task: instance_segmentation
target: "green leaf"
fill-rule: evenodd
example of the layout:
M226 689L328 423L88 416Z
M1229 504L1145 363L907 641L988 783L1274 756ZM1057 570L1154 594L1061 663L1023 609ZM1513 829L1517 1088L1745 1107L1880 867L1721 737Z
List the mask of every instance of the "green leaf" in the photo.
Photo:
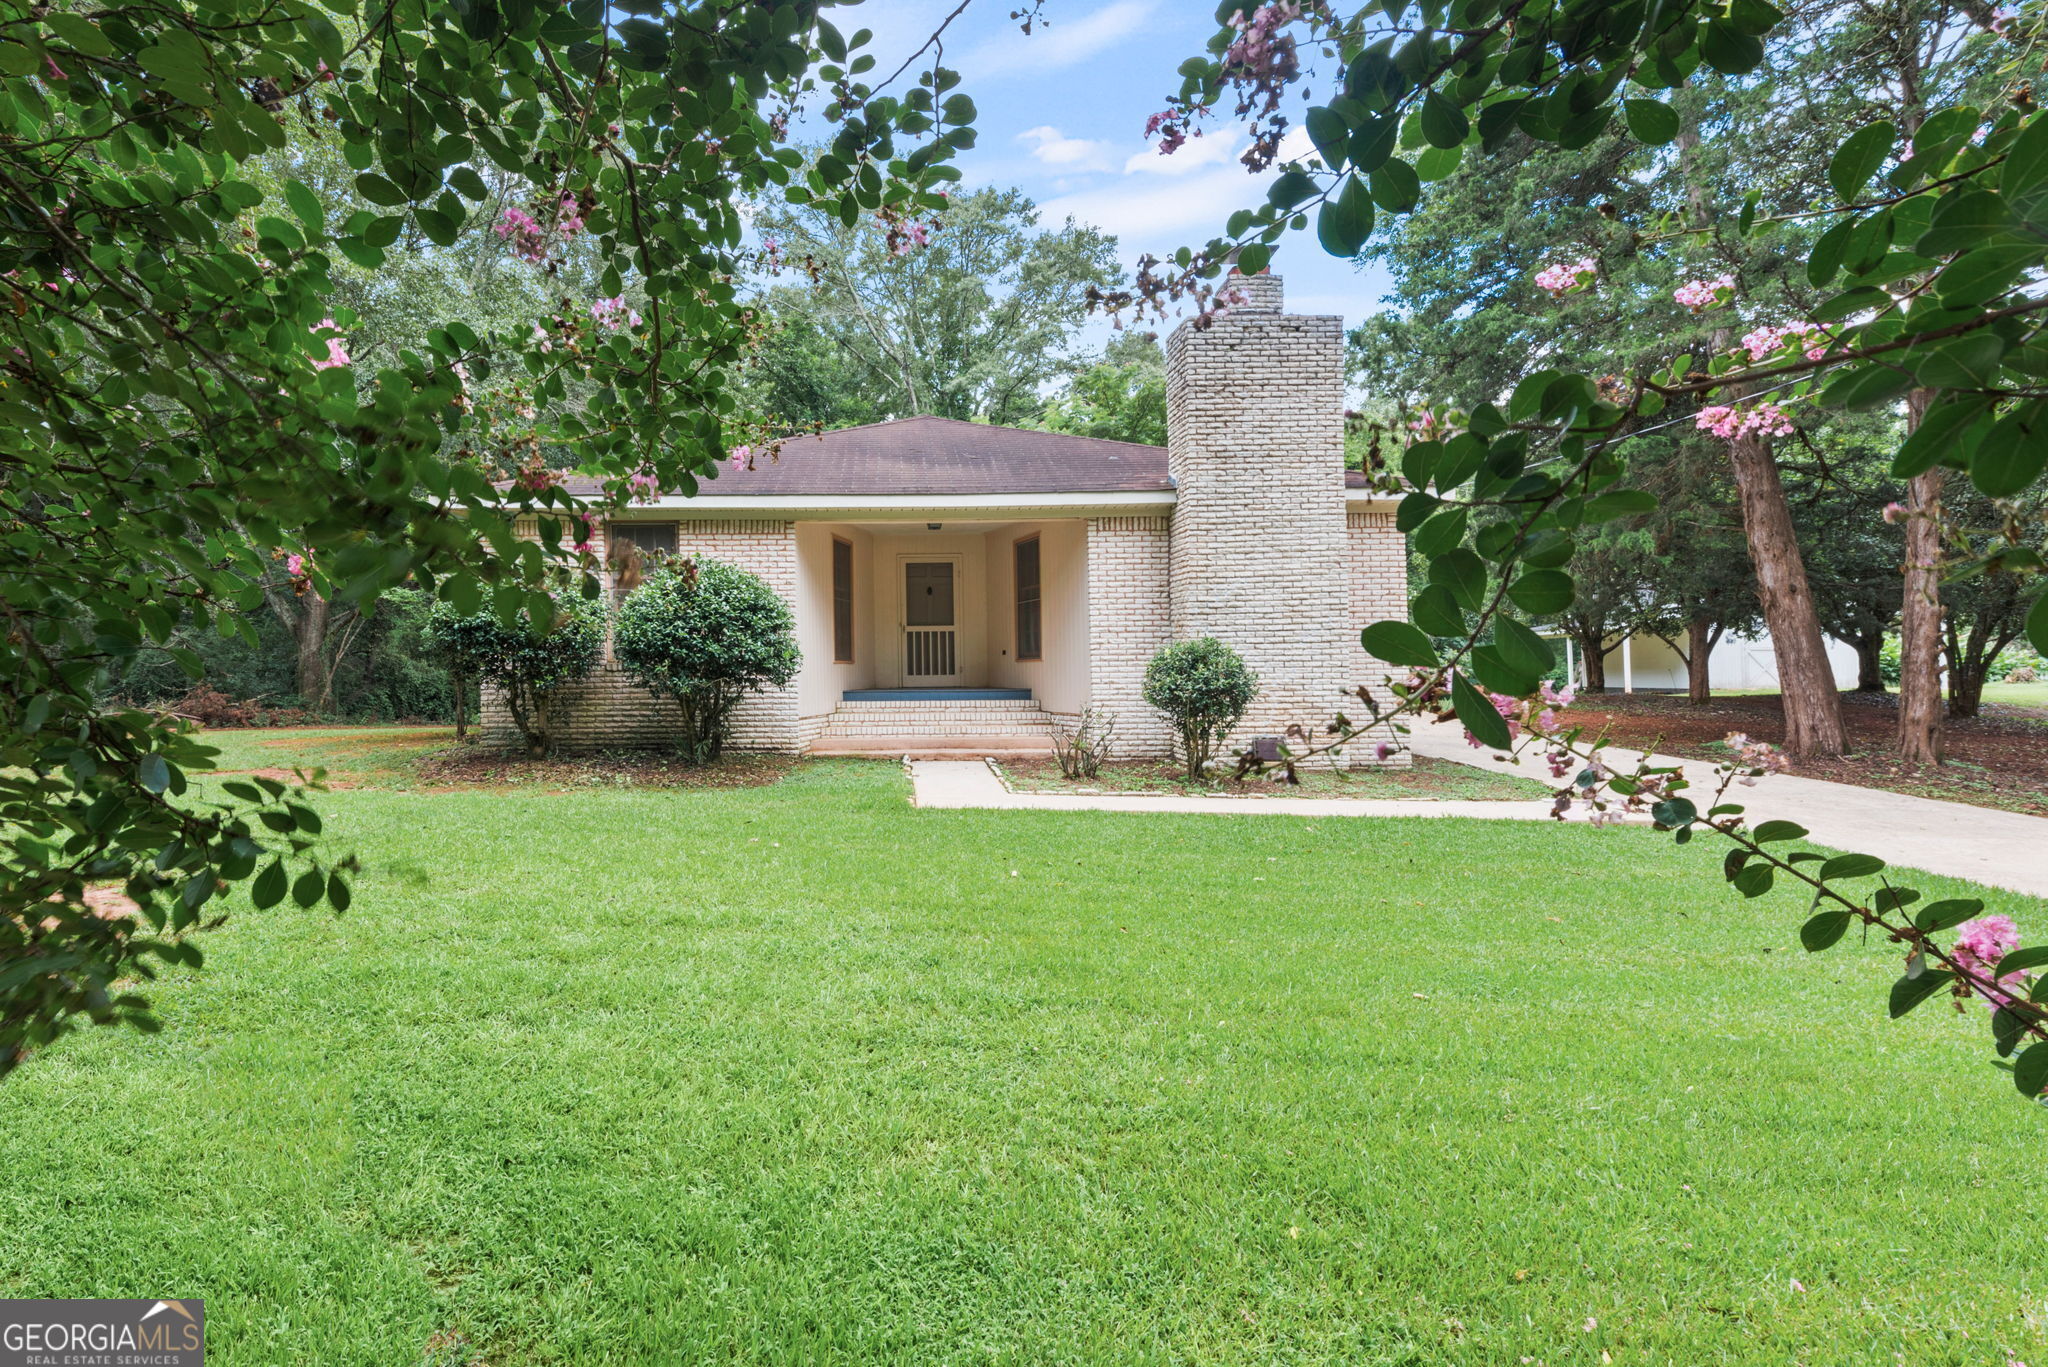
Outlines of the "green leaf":
M1703 60L1716 71L1728 75L1741 75L1753 70L1763 61L1763 46L1756 36L1745 33L1721 20L1709 19L1702 37L1699 50Z
M1416 626L1431 636L1451 638L1463 637L1468 631L1467 619L1449 590L1441 585L1429 585L1417 594L1411 605L1411 618Z
M1747 898L1755 898L1769 891L1774 884L1775 874L1774 866L1767 862L1759 861L1748 865L1740 871L1732 881L1735 888Z
M325 881L318 869L314 868L304 872L292 884L292 898L300 907L311 907L320 901L325 891Z
M325 232L325 213L319 198L302 183L296 180L290 180L285 185L284 194L287 204L306 229L309 235L317 237Z
M2048 945L2019 948L2005 955L2001 958L1993 971L1996 977L2002 978L2012 973L2033 969L2048 963Z
M1460 146L1470 133L1469 120L1460 107L1435 90L1430 90L1420 109L1420 125L1424 136L1432 147L1448 149Z
M1818 952L1826 950L1838 942L1846 932L1852 919L1851 913L1845 910L1832 910L1818 913L1812 917L1801 927L1800 934L1801 943L1808 952Z
M327 899L335 912L339 913L347 911L352 901L351 889L338 872L328 878L326 886Z
M1355 175L1346 178L1342 191L1326 200L1317 215L1318 240L1328 254L1341 258L1356 257L1362 249L1374 226L1374 210L1372 201L1363 182Z
M1888 121L1878 121L1860 128L1841 144L1830 161L1827 171L1828 180L1839 198L1846 203L1855 201L1873 176L1888 158L1898 139L1897 127Z
M1427 636L1412 623L1387 620L1368 625L1361 633L1361 644L1370 656L1387 664L1416 667L1433 667L1440 663L1436 649Z
M1802 838L1808 834L1808 830L1794 822L1786 820L1771 820L1763 823L1756 827L1751 836L1759 845Z
M1924 907L1913 917L1915 926L1922 931L1930 933L1950 928L1970 919L1982 912L1984 904L1978 898L1939 900Z
M1308 134L1325 166L1333 170L1342 170L1348 154L1351 131L1343 118L1328 106L1318 106L1308 109L1304 121Z
M2039 1096L2048 1083L2048 1040L2035 1043L2020 1053L2014 1063L2013 1080L2021 1094L2030 1098Z
M2036 599L2029 611L2026 620L2026 633L2029 641L2038 653L2048 654L2048 592Z
M2028 1028L2034 1017L2008 1006L2002 1006L1993 1012L1992 1028L1996 1050L2000 1057L2008 1057L2028 1033Z
M1585 504L1582 520L1588 524L1600 523L1626 516L1654 512L1657 506L1657 500L1654 495L1638 490L1612 490L1595 496Z
M1507 591L1508 598L1524 612L1537 617L1550 616L1568 609L1573 602L1575 590L1572 578L1564 570L1531 570L1511 583Z
M160 794L169 786L170 778L168 765L161 754L152 752L143 756L138 766L138 778L145 790L153 794Z
M1401 160L1388 160L1370 173L1370 193L1379 207L1393 213L1405 213L1414 209L1421 196L1421 182L1413 167Z
M1548 676L1555 666L1555 654L1552 646L1529 627L1510 618L1500 617L1495 620L1494 644L1504 662L1516 671L1540 679Z
M1950 339L1924 350L1918 346L1907 349L1899 361L1922 385L1950 389L1982 389L1992 387L1996 381L2005 347L2003 339L1987 329Z
M1999 187L2007 197L2016 199L2048 180L2048 114L2037 112L2026 123L2007 151Z
M2040 431L2044 405L2038 400L2003 417L1977 445L1968 465L1971 482L1983 493L1994 498L2011 498L2031 486L2048 468L2048 434Z
M1680 116L1670 105L1655 99L1631 98L1623 102L1624 115L1629 129L1638 140L1649 145L1661 145L1669 143L1677 137L1680 130Z
M1512 749L1512 739L1505 720L1492 704L1460 673L1453 675L1451 688L1452 700L1458 721L1484 746L1497 750Z
M1447 586L1462 607L1469 611L1478 611L1484 605L1488 576L1485 564L1476 551L1466 547L1458 547L1429 562L1429 582Z
M1947 988L1955 980L1955 973L1945 970L1923 972L1918 976L1906 975L1898 979L1891 989L1889 999L1889 1014L1894 1019L1900 1018L1922 1002Z
M1867 877L1882 871L1887 866L1885 861L1874 856L1858 853L1851 853L1832 857L1824 862L1817 876L1824 882L1839 878L1854 878Z
M1681 797L1671 797L1655 803L1651 810L1652 818L1660 825L1674 829L1683 828L1696 820L1698 815L1696 806L1691 800ZM1743 888L1745 878L1759 870L1765 875L1764 887L1768 887L1772 866L1762 861L1746 867L1734 881L1737 888ZM1758 895L1744 889L1747 896Z
M1959 257L1944 269L1935 283L1942 305L1949 308L1965 308L1978 306L2010 291L2030 269L2039 265L2043 255L2042 248L2036 244L1982 246Z
M287 873L281 858L273 860L254 881L251 892L253 903L259 909L266 909L275 905L283 899L287 888Z
M1979 397L1963 396L1938 400L1927 409L1919 426L1901 446L1891 466L1891 473L1896 478L1909 479L1932 467L1956 448L1957 440L1966 429L1987 411L1988 401Z

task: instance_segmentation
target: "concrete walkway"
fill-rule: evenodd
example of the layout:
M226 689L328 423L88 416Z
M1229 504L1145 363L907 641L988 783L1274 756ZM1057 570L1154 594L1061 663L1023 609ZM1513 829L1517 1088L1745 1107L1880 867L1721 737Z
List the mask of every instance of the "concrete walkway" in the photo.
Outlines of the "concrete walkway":
M2048 899L2048 819L1779 774L1737 791L1753 820L1788 819L1806 827L1815 843L1875 854L1896 865L1957 877ZM912 760L914 802L918 807L1064 811L1187 812L1228 815L1456 817L1549 821L1549 800L1523 801L1271 798L1211 798L1188 796L1099 796L1011 793L981 760ZM1503 760L1466 744L1461 731L1446 727L1418 727L1411 739L1416 754L1554 782L1537 759ZM1697 786L1712 780L1712 762L1655 755L1658 764L1684 765Z
M1744 804L1749 820L1786 819L1806 827L1813 842L1882 857L1889 863L1957 877L2039 897L2048 897L2048 819L1791 775L1773 775L1751 787L1735 786L1730 800ZM1553 782L1536 756L1501 761L1490 751L1472 748L1456 726L1417 726L1409 739L1415 754ZM1714 781L1713 762L1653 754L1657 765L1683 765L1695 787L1690 797ZM1632 763L1640 751L1610 746L1612 757Z

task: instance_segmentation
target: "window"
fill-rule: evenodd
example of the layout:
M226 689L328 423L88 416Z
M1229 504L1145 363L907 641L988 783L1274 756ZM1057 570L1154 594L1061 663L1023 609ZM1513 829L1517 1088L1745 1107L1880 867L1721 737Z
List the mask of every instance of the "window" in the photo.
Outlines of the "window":
M1040 660L1042 656L1041 563L1039 538L1035 535L1014 543L1014 578L1016 601L1016 658L1020 660Z
M674 555L677 551L679 524L672 522L613 522L608 525L607 563L613 574L616 596L622 597L636 588L657 563Z
M853 548L850 542L834 537L832 544L832 595L834 658L836 663L853 663L855 656L854 627L854 587Z

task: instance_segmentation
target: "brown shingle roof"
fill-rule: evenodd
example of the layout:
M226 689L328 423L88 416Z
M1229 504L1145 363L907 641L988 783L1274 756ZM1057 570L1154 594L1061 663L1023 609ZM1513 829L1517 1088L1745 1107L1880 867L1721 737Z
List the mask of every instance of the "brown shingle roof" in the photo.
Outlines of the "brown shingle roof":
M1035 430L1001 427L930 416L918 416L785 440L778 462L760 461L753 469L720 468L718 478L701 482L697 497L936 494L949 495L1170 491L1166 448ZM563 482L568 493L584 497L598 492L598 481L572 475Z
M987 425L925 415L791 438L784 443L779 461L743 470L722 467L717 478L701 482L697 497L879 495L924 494L962 496L1009 494L1171 491L1166 448L1036 430ZM584 498L601 492L599 481L571 474L562 485L568 493ZM1362 487L1364 476L1349 471L1347 487Z

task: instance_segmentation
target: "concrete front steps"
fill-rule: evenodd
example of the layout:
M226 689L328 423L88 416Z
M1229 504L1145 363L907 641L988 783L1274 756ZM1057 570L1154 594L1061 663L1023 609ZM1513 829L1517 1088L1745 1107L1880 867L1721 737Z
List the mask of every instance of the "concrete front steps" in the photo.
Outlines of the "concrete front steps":
M1037 702L1027 697L896 700L847 699L838 706L811 747L811 753L825 756L874 755L949 758L992 756L1003 758L1039 757L1050 753L1053 735L1050 723Z

